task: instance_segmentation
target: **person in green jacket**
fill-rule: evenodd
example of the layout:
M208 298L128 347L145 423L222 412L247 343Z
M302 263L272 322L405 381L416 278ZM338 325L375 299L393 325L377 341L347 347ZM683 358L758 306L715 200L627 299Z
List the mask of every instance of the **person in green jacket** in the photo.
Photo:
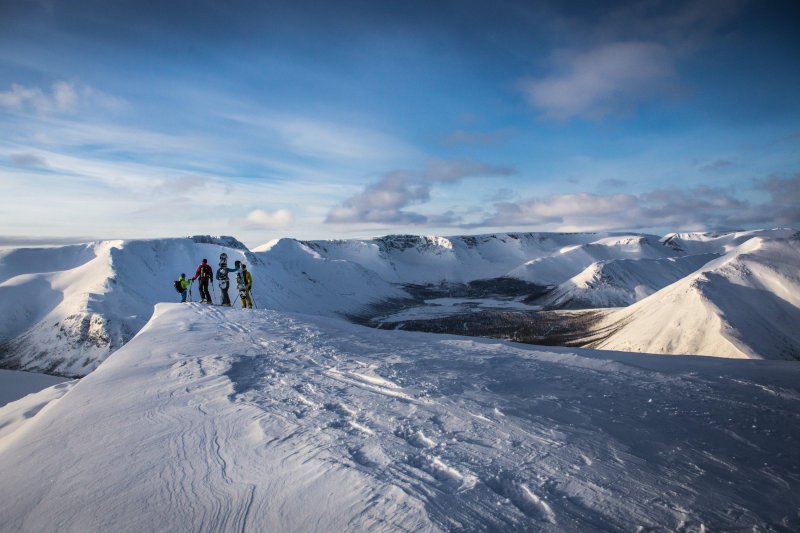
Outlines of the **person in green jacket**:
M187 301L188 290L192 282L192 280L187 279L185 273L182 273L177 281L178 281L183 289L181 293L181 302L184 303Z

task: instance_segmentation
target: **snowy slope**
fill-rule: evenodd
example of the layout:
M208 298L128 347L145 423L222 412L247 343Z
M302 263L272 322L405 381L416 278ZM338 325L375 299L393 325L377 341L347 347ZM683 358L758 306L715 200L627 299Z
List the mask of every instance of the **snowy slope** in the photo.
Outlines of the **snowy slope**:
M607 338L593 345L600 348L672 354L704 354L738 358L800 359L800 268L800 234L787 239L769 239L762 237L752 237L722 257L709 263L700 270L633 305L609 315L602 326L613 333Z
M596 262L627 259L631 260L650 259L660 259L677 256L681 253L661 243L656 236L628 235L598 239L590 243L562 248L558 253L528 261L509 272L508 276L517 278L541 285L558 285L579 274Z
M390 531L798 530L800 499L800 366L786 362L672 358L584 350L542 349L496 341L367 329L338 320L262 310L254 312L192 305L162 304L140 334L77 384L44 393L36 402L51 401L0 437L0 511L4 529L18 531ZM0 409L0 426L24 411L28 398Z
M233 238L195 237L191 238L130 241L106 241L68 247L8 250L0 253L0 355L4 366L80 377L94 369L105 357L133 337L149 319L156 303L180 299L171 283L182 272L192 277L201 259L206 258L215 270L220 252L228 253L230 266L238 259L248 264L254 277L254 295L257 304L292 310L313 309L320 314L352 311L376 298L396 296L403 293L356 265L333 264L308 253L293 254L290 250L282 250L282 261L276 264L268 253L258 258ZM198 297L196 285L192 292Z
M754 237L773 238L790 238L797 230L789 228L775 228L773 229L762 229L745 231L725 232L707 232L673 233L665 235L662 239L663 243L678 252L690 254L699 254L710 253L725 254Z
M635 303L662 288L690 274L715 258L718 254L699 254L672 258L654 259L622 259L595 262L580 273L558 286L543 297L535 301L537 304L555 308L577 308L622 307Z

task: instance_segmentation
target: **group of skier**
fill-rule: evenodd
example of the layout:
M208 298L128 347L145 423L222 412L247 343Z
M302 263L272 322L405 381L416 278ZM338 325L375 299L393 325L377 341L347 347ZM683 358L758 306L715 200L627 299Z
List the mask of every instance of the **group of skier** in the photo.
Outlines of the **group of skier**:
M227 262L227 253L221 253L219 261L219 267L216 272L216 276L222 297L221 306L232 306L228 292L230 285L230 279L229 274L236 273L236 285L242 308L253 308L253 301L251 293L253 280L251 274L244 263L238 260L234 264L235 268L229 268ZM203 259L192 278L186 278L185 272L181 274L179 279L175 281L174 286L181 295L181 302L186 302L191 286L195 280L198 280L199 289L201 297L201 303L213 304L212 298L209 292L209 283L213 284L214 273L207 260Z

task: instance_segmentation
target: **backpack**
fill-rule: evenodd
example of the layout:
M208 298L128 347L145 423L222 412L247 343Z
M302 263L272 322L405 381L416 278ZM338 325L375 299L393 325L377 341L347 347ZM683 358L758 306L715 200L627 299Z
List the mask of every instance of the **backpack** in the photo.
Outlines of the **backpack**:
M182 293L184 290L182 286L182 284L180 280L175 280L174 283L174 288L175 288L177 292Z

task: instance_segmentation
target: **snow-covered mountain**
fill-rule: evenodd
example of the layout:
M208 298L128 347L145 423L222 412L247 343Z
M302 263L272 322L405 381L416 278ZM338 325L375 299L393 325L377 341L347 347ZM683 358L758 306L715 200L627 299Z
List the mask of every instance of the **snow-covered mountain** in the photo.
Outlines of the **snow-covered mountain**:
M544 348L490 340L363 328L341 320L269 310L247 311L190 304L160 304L150 322L136 337L80 382L65 383L0 408L0 529L12 531L554 531L798 531L800 499L800 364L785 362L661 357L580 349Z
M234 239L205 237L135 241L103 241L85 245L0 251L0 354L5 364L87 377L56 385L0 407L0 529L19 531L454 531L798 530L800 501L800 365L794 361L741 361L699 357L668 357L594 349L532 346L497 340L368 328L342 320L342 316L384 301L415 301L412 292L429 283L437 290L514 273L534 283L556 285L544 298L557 306L636 303L620 309L551 312L554 317L603 315L591 339L605 349L780 359L800 358L800 235L787 229L719 235L653 236L521 234L449 238L388 237L363 241L274 241L251 252ZM208 258L213 265L222 251L249 264L255 279L256 311L177 302L171 280Z
M203 257L215 268L220 253L227 252L231 268L236 259L248 264L254 277L254 295L257 304L293 311L310 311L324 315L354 311L376 299L403 295L402 291L353 263L325 260L295 241L287 240L268 252L253 254L236 239L199 236L191 238L97 242L75 246L0 251L0 355L4 366L74 376L86 375L111 353L131 339L151 317L154 304L180 299L171 282L182 272L191 277Z
M495 234L471 236L437 237L394 235L370 240L312 241L304 243L325 258L355 262L375 272L388 281L400 283L416 283L465 282L474 280L507 277L515 277L543 285L554 284L550 278L526 277L520 268L529 262L562 255L568 250L593 246L606 252L598 252L599 258L606 258L610 255L628 257L636 253L626 243L647 238L640 235L616 235L605 233L501 233ZM674 250L659 243L657 237L650 237L655 247L660 249L659 257L678 254ZM609 250L620 249L617 253Z
M654 259L616 259L593 262L581 272L535 301L538 304L554 308L580 308L623 307L635 303L662 288L690 274L718 256L712 253L700 253L702 254Z
M800 234L796 233L789 238L751 237L718 259L710 262L697 271L631 306L609 314L599 328L613 332L606 338L592 345L602 348L655 353L684 354L703 354L739 358L800 359Z
M728 253L747 241L755 237L761 237L769 239L781 239L790 238L797 233L797 229L787 228L775 228L744 231L724 232L708 232L674 233L667 234L661 239L664 244L681 253L692 254L712 253L723 254Z
M794 256L783 257L768 250L792 241L793 230L780 229L720 234L672 234L660 239L652 235L593 233L509 233L475 236L443 237L390 236L368 240L322 241L276 240L251 252L235 239L201 236L192 238L94 242L85 245L0 251L0 362L3 366L75 376L85 375L135 335L150 318L154 304L178 299L171 282L183 271L191 276L204 256L214 267L221 252L248 263L255 279L254 295L257 305L267 308L325 316L355 315L383 301L409 299L405 284L430 284L440 286L489 279L514 278L552 289L534 303L550 307L569 308L639 305L606 316L604 346L636 351L757 357L792 357L798 342L788 319L796 314L797 303L783 296L785 283L791 289L798 262ZM717 257L739 257L746 248L750 260L774 266L775 283L763 276L756 282L759 299L741 289L742 283L719 284L712 275L704 277L702 298L696 290L677 304L674 282L695 288L695 272ZM704 326L688 340L685 325L689 317ZM777 348L758 339L764 331L784 348ZM734 339L735 349L718 339ZM756 314L763 326L752 327Z

